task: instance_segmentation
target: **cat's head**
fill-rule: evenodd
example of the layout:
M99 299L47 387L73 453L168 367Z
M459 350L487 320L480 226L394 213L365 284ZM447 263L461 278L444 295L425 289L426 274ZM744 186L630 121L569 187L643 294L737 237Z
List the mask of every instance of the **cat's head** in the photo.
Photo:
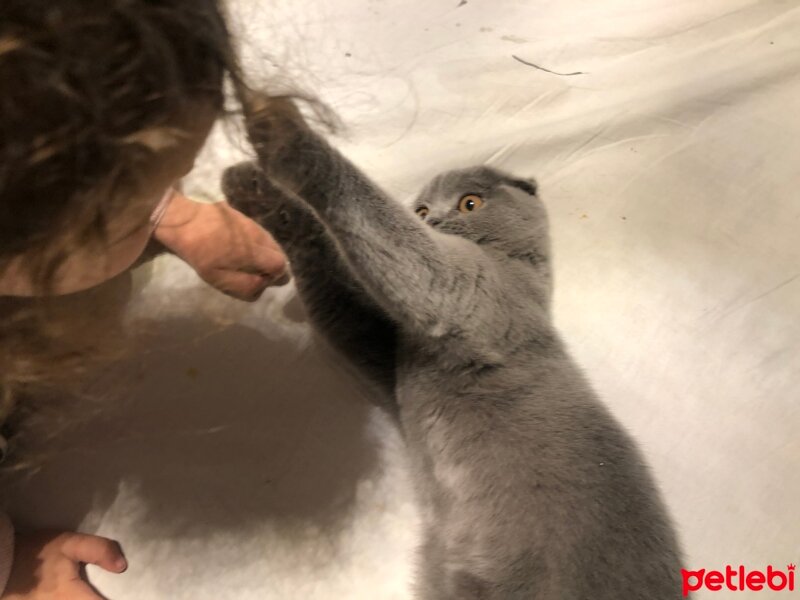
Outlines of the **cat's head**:
M446 172L434 178L412 203L411 208L425 224L443 233L457 235L472 241L479 245L491 247L511 257L530 261L534 264L544 266L549 263L549 241L547 216L544 206L537 195L537 183L532 179L518 178L490 167L479 166Z

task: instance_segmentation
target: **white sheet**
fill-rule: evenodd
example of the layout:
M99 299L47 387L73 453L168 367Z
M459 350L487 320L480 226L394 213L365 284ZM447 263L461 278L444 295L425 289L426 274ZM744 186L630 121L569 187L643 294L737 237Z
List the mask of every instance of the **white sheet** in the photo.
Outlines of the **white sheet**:
M395 0L234 1L232 7L251 71L263 79L287 73L334 107L349 127L342 149L397 197L412 195L428 177L446 168L484 162L537 178L550 212L555 250L555 317L567 341L608 404L644 447L676 520L691 568L744 564L752 569L800 561L800 441L800 240L800 7L792 1L522 0ZM382 418L366 406L358 387L312 338L289 288L270 292L256 305L244 306L201 288L192 274L170 259L158 263L136 303L136 315L159 320L157 342L104 382L120 399L85 430L62 442L60 457L16 491L13 512L21 524L79 527L121 539L131 566L122 577L89 571L99 588L114 599L406 599L418 526L399 439ZM214 198L220 169L239 157L236 140L217 131L194 175L192 191ZM523 64L512 55L557 72L582 74L561 77Z

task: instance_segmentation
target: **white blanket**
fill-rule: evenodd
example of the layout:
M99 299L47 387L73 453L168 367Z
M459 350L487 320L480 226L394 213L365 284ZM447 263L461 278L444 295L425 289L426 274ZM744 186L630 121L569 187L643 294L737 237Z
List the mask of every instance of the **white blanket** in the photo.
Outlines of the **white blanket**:
M430 176L446 168L486 162L538 180L549 211L555 252L555 313L558 326L603 398L642 445L674 516L691 568L764 567L800 562L800 175L800 7L791 0L602 0L393 0L284 0L272 2L237 0L230 6L250 72L262 82L284 77L300 83L334 108L348 127L338 145L398 199L412 195ZM120 539L131 567L120 577L89 570L98 588L114 600L183 599L407 599L419 525L397 433L365 401L358 385L311 334L291 288L270 291L256 305L243 305L207 290L175 259L164 259L141 278L134 314L157 322L155 343L103 382L119 399L70 440L48 467L16 489L12 513L20 524L82 528ZM241 136L231 129L214 133L188 190L216 198L220 170L241 156Z

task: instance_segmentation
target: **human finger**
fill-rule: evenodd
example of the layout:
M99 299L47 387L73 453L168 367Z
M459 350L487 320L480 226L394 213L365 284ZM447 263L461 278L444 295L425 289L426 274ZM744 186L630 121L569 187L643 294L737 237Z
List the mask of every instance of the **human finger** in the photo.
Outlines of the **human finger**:
M73 533L68 536L61 548L62 555L75 562L95 565L109 572L120 573L127 569L127 562L118 543L107 538L87 534Z
M226 270L216 270L211 277L207 277L207 282L224 293L241 300L248 301L254 301L258 299L266 288L271 284L272 277L268 275L260 273L250 273L242 271Z

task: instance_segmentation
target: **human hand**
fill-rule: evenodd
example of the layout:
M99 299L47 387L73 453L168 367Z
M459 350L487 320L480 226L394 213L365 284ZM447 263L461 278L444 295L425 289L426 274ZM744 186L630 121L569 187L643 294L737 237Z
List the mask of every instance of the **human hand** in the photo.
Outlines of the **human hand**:
M123 573L127 568L127 563L117 542L98 536L69 532L38 532L33 534L17 536L13 566L6 588L0 600L103 600L81 576L82 564L92 564L112 573Z
M202 279L222 292L242 300L253 301L270 285L282 285L288 281L286 258L273 238L260 226L225 202L210 204L195 202L176 192L167 210L155 231L154 236L169 249L192 266Z

